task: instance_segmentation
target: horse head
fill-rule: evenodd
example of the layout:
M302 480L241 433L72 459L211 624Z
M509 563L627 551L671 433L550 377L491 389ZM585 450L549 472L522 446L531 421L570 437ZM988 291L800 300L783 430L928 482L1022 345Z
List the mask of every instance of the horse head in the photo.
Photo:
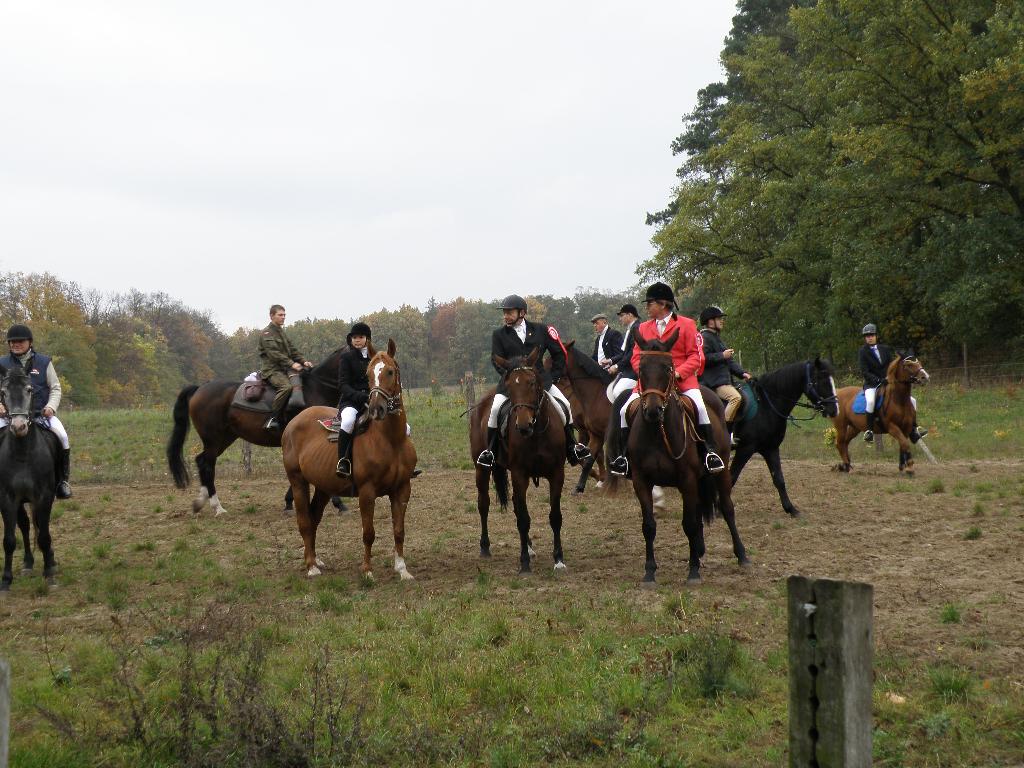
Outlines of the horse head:
M837 395L831 367L827 361L822 361L819 354L812 360L806 362L806 379L804 392L816 410L824 416L832 418L838 415L839 408Z
M390 414L401 410L402 402L402 390L399 366L395 359L397 348L393 339L389 339L386 351L377 352L370 347L370 359L367 370L370 383L368 406L368 416L375 420L381 420Z
M909 386L913 384L924 385L929 381L929 375L923 366L913 354L900 356L890 364L888 373L894 382L905 384Z
M0 400L6 410L6 416L10 423L10 430L13 435L20 438L26 436L31 425L31 415L33 391L29 377L21 367L17 365L3 373L0 383Z
M645 339L638 334L636 338L636 344L641 349L639 368L639 387L643 417L650 423L662 423L669 398L675 387L676 375L670 350L678 338L678 329L665 339Z
M504 380L512 410L515 427L524 438L532 435L541 409L544 391L536 370L536 365L540 352L539 346L527 356L507 360L499 356L495 356L495 364L504 371Z

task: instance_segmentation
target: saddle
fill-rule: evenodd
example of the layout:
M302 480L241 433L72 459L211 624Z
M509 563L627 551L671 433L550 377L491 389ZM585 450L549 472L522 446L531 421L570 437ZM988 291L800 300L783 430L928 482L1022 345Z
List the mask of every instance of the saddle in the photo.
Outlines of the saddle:
M272 387L266 386L265 381L244 381L237 389L232 399L230 407L250 411L270 414L273 410L273 403L276 392Z
M688 396L679 394L677 400L681 409L685 430L688 438L698 442L702 440L698 434L696 429L697 419L697 414L695 406ZM626 408L626 420L630 425L636 417L642 403L642 399L636 399Z
M317 423L328 432L327 441L336 443L338 440L338 434L340 431L340 422L336 417L331 418L317 419ZM354 437L367 431L370 423L366 409L357 418L353 435Z
M737 421L741 422L751 420L757 415L758 409L758 400L753 389L748 381L742 381L736 387L742 397L742 403L738 414Z
M855 397L852 407L853 413L862 415L867 413L866 408L866 400L864 391L862 389ZM875 407L875 411L876 415L881 413L882 405L884 398L884 389L880 387L877 393Z

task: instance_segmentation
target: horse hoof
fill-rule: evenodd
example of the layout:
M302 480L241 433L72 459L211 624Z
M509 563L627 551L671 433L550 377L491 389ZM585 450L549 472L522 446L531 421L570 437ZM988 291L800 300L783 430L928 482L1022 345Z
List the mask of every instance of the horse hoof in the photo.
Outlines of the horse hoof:
M603 488L604 486L604 481L598 481L596 482L595 488L599 490Z
M739 560L739 566L741 570L745 572L749 572L752 568L752 564L749 559Z
M653 574L645 574L641 582L640 586L644 589L651 590L655 589L657 585L655 577Z
M32 566L24 566L21 571L21 575L26 576L30 576L34 574L34 570Z
M521 566L518 573L519 576L523 576L525 577L532 576L532 571L529 565Z
M699 587L702 583L702 579L699 577L688 577L686 583L686 587Z
M554 564L553 568L556 573L561 572L567 572L567 567L563 561L559 561Z
M489 548L488 548L481 547L480 552L480 558L491 558L491 553Z
M789 510L786 510L787 514L793 518L798 518L801 516L801 512L795 507Z
M400 579L403 581L408 581L415 580L413 575L406 569L399 570Z
M528 545L528 550L527 550L530 557L532 558L536 556L536 552L533 548L532 545Z
M571 494L572 496L576 496L583 495L584 491L585 490L578 487L577 487L572 490Z
M317 567L321 568L321 569L326 567L324 561L318 556L316 557L315 558L315 563Z
M307 577L313 577L321 575L321 571L320 568L314 565L308 569L306 573Z
M58 586L57 582L56 577L52 575L45 577L45 582L49 588L54 588Z
M8 592L11 587L11 582L3 581L0 585L0 592Z
M202 511L207 501L200 499L196 499L192 501L192 510L195 515Z
M362 579L364 583L369 584L374 584L374 577L372 571L367 571L362 574Z

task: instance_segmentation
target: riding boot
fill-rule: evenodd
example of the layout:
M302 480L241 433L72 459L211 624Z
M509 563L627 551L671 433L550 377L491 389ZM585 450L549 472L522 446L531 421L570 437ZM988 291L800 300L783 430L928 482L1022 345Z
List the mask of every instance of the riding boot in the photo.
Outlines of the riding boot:
M738 445L738 440L734 431L735 421L726 421L726 429L730 437L730 446L734 448Z
M336 475L340 477L350 477L352 474L351 449L353 441L353 435L343 430L339 430L338 435L338 461L336 469Z
M477 460L477 464L484 467L489 468L493 467L495 459L495 452L497 448L499 436L499 428L487 426L487 446L480 454Z
M710 474L715 474L725 469L725 465L722 459L713 449L714 441L711 424L697 424L698 432L703 442L701 452L704 456L704 463L705 467Z
M58 476L58 481L55 492L56 498L61 499L68 499L72 497L72 491L69 484L70 462L70 449L62 449L61 452Z
M568 422L565 426L566 454L569 466L576 466L582 462L590 459L591 455L589 449L583 444L578 442L575 434L574 425Z
M876 416L874 412L869 412L866 414L867 422L867 429L864 434L864 441L868 443L873 443L875 424L875 420Z
M283 433L286 423L285 415L288 406L288 402L286 399L282 406L275 411L270 419L265 423L264 428L269 431L279 430Z
M928 429L920 429L915 418L911 432L909 436L912 443L916 444L921 439L927 435L929 431Z
M619 428L618 445L618 455L609 464L609 471L613 474L619 476L628 477L630 473L630 469L627 454L626 456L630 428L627 426Z

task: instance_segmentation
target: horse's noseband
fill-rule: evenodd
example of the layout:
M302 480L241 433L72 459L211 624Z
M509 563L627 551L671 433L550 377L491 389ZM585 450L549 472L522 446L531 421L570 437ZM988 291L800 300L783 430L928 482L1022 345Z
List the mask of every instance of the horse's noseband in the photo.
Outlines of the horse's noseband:
M666 367L668 375L668 381L664 389L649 389L645 391L642 382L642 377L638 384L642 407L646 410L645 397L657 395L663 399L663 404L657 407L659 422L663 422L668 400L675 396L675 370L671 362L667 362ZM671 352L645 351L640 356L646 355L671 356Z
M402 405L402 389L400 373L400 369L396 361L394 364L396 375L396 382L397 390L394 394L390 393L379 386L372 387L368 393L368 397L378 394L385 399L385 415L391 415L401 411Z
M518 366L508 370L505 377L506 381L511 374L519 371L528 372L533 376L535 386L537 387L538 393L537 401L534 403L513 403L511 407L510 415L515 413L516 409L523 408L532 410L532 417L528 426L531 428L535 426L540 412L544 393L543 388L538 385L536 370L528 366Z
M826 406L832 404L838 405L838 397L834 393L828 397L822 397L815 387L811 372L813 365L809 360L805 367L805 392L810 400L815 411L819 412L822 416L826 416Z

